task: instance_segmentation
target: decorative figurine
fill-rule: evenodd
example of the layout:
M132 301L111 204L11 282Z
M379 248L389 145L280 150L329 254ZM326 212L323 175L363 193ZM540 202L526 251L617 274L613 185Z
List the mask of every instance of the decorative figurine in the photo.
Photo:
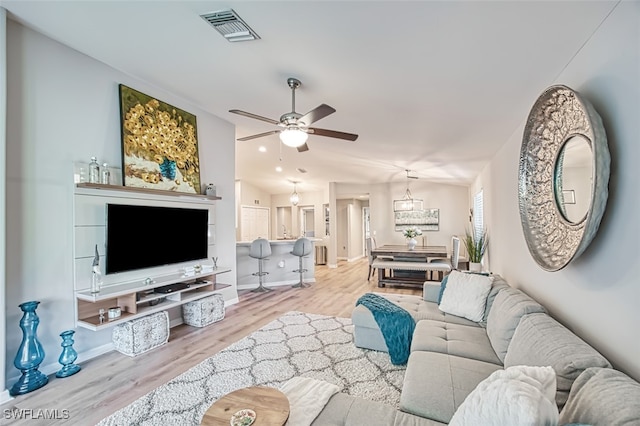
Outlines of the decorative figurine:
M14 366L22 372L22 375L10 390L10 395L14 396L24 394L40 388L48 383L48 377L37 369L44 359L45 353L43 348L37 337L36 331L39 324L39 319L35 311L40 301L29 301L18 305L23 312L23 315L20 321L20 327L23 333L22 341L20 345L14 361Z
M91 293L96 294L100 292L100 288L102 283L102 279L100 270L99 261L99 254L97 244L95 246L95 256L93 261L92 270Z
M56 373L56 377L61 378L70 376L80 371L81 367L74 363L78 356L78 354L72 346L74 342L73 337L75 330L67 330L60 334L63 340L61 344L63 349L59 358L58 362L64 366Z

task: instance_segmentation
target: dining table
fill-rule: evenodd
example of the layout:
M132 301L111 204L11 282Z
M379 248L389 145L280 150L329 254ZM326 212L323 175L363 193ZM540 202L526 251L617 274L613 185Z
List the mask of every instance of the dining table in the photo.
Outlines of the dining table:
M438 258L447 258L448 255L446 246L418 246L411 248L407 245L383 245L370 250L374 263L376 259L388 261L389 268L385 268L384 265L388 262L377 263L383 267L378 267L378 286L383 287L387 285L399 286L422 287L422 285L428 278L430 268L418 267L413 267L407 262L428 263L433 259ZM399 265L407 266L406 269Z
M371 253L374 258L380 256L398 258L409 258L424 261L428 261L432 258L446 258L448 255L446 246L417 246L411 250L406 244L404 245L383 245L372 249Z

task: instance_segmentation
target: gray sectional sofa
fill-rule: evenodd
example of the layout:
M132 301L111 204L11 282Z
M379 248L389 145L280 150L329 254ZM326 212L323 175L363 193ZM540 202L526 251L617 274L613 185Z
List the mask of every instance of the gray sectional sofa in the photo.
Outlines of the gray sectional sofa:
M551 366L555 371L557 384L556 403L560 412L560 424L581 423L596 425L640 425L640 384L612 367L602 355L546 313L544 307L521 291L511 287L500 277L496 275L487 298L483 320L476 322L441 312L437 303L440 292L440 284L425 283L423 297L387 294L380 294L407 310L417 320L401 395L399 409L339 393L334 395L312 425L318 426L349 425L383 425L424 426L448 424L457 409L476 386L495 371L518 365ZM386 352L386 344L371 312L361 304L352 311L355 346Z

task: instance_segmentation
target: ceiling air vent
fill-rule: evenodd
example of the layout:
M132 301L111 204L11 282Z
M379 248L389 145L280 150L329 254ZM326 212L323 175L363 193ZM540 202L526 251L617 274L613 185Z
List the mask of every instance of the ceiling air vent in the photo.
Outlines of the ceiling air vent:
M246 41L260 39L260 38L236 13L232 8L228 10L225 10L213 12L201 15L200 16L211 25L230 42Z

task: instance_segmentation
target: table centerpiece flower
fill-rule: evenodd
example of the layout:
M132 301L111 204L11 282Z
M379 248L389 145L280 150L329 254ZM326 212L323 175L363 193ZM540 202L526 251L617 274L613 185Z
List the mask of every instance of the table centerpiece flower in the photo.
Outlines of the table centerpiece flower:
M403 232L403 236L407 239L407 242L409 250L412 250L416 248L417 242L415 238L416 237L422 235L422 231L418 228L415 226L414 226L406 228Z

